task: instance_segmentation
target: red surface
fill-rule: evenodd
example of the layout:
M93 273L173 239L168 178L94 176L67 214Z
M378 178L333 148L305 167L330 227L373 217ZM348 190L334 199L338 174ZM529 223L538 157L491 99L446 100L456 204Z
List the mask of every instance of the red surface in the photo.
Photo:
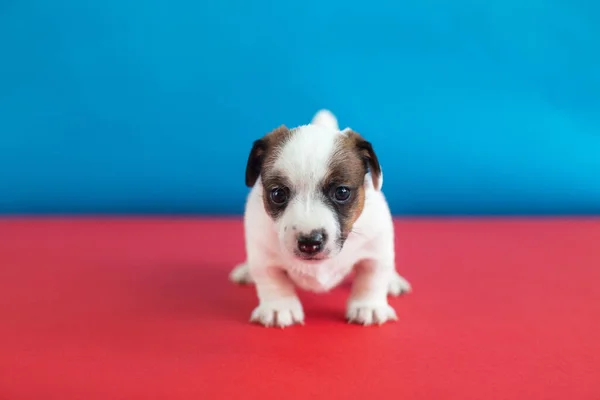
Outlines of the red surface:
M34 399L46 400L93 399L365 399L369 398L490 400L495 399L600 399L600 221L410 221L396 224L400 271L415 285L412 296L391 300L401 320L395 324L369 328L347 325L343 320L347 286L325 295L301 294L307 315L306 326L280 330L260 328L246 323L256 302L253 289L237 287L226 281L230 268L244 257L241 224L237 221L168 220L6 220L0 223L0 396L1 400Z

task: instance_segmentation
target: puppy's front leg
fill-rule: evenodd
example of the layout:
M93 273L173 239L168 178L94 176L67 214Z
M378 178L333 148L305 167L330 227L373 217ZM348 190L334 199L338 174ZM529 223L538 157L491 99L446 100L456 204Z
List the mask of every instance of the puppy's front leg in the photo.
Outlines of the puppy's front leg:
M256 322L268 327L270 326L285 327L304 322L304 315L302 306L295 292L294 285L283 269L272 267L253 272L253 275L259 300L259 304L252 313L251 318L251 322Z
M387 303L387 297L390 280L394 272L393 266L389 267L374 260L365 260L355 266L355 275L348 304L346 316L349 322L365 325L382 324L388 321L397 320L396 314L393 308Z

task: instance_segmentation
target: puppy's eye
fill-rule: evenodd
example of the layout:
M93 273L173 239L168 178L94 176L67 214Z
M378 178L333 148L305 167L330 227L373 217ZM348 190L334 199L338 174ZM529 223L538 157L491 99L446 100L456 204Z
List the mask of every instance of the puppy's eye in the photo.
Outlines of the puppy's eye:
M282 205L286 203L288 199L288 192L286 189L282 188L275 188L271 190L270 194L270 198L273 203L277 205Z
M336 202L340 203L344 203L350 199L351 191L348 187L342 186L338 187L337 187L333 193L333 197Z

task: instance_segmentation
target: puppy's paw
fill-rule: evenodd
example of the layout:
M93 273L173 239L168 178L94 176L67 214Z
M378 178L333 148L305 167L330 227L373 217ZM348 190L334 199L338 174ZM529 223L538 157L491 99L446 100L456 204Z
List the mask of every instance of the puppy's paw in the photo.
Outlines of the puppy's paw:
M253 311L250 320L253 322L261 324L267 327L280 327L282 328L296 324L304 324L304 314L302 306L298 298L296 297L290 297L274 301L263 302Z
M229 275L229 279L233 282L239 284L250 284L254 282L250 274L249 267L247 263L242 263L237 266L233 269Z
M398 296L404 294L410 293L412 290L411 284L407 280L401 276L400 276L395 270L388 286L388 295L394 296Z
M397 316L395 310L386 302L376 302L354 301L350 301L346 315L348 322L367 326L375 324L380 325L389 321L397 321Z

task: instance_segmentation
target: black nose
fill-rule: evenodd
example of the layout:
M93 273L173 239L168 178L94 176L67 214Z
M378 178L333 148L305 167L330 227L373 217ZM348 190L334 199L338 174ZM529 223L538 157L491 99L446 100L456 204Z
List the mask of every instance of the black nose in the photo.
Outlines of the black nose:
M299 234L298 237L298 250L302 253L308 255L313 255L318 253L322 251L327 238L326 233L322 230L313 230L309 235Z

